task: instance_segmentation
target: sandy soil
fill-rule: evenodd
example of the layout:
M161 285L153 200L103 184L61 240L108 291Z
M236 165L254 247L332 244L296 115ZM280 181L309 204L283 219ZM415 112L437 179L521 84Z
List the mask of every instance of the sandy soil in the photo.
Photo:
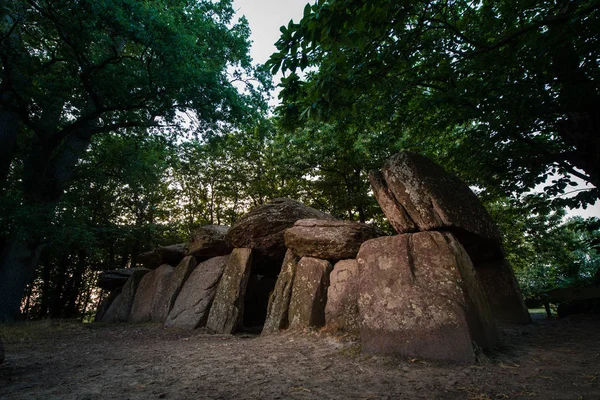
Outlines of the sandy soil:
M201 331L187 332L167 329L154 325L118 325L46 323L37 334L21 333L22 326L4 327L2 332L7 354L5 364L0 367L0 399L289 399L600 399L600 316L537 322L529 326L500 329L504 346L484 356L474 365L445 364L412 359L361 355L357 342L323 333L307 332L284 333L266 337L245 334L232 336L208 335Z

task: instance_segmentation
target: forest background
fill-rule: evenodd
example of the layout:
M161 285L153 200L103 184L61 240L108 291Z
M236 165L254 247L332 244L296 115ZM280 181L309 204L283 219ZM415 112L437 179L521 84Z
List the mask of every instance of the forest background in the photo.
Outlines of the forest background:
M476 191L502 232L505 248L526 299L550 289L589 283L600 272L600 219L567 216L567 210L597 205L600 170L599 64L600 5L593 1L418 1L404 2L336 0L306 4L295 22L279 21L278 43L266 65L252 63L249 22L237 14L232 1L160 1L114 0L77 2L18 0L0 6L1 63L0 102L1 165L0 232L0 320L49 317L89 319L102 295L95 286L100 271L137 266L137 254L161 245L186 242L197 227L207 224L230 225L251 208L277 197L290 197L340 218L371 222L393 233L369 190L368 171L379 169L392 154L405 149L425 154L467 182ZM280 83L275 109L269 107L273 74Z

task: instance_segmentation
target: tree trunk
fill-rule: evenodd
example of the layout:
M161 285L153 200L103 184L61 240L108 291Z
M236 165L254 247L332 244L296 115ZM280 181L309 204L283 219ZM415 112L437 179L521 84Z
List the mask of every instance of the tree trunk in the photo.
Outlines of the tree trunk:
M0 190L5 189L10 168L13 158L17 140L18 128L19 128L18 117L15 113L4 109L0 109L0 144L1 142L0 151Z
M0 322L14 321L18 316L20 312L20 305L26 286L30 280L37 264L42 247L41 241L34 240L32 241L25 240L21 232L14 232L8 239L2 251L0 259Z
M43 243L43 235L40 231L42 227L50 226L53 216L53 211L62 196L66 184L70 181L75 166L89 145L91 138L91 125L83 129L68 137L64 142L58 143L52 148L48 143L40 143L30 152L26 166L27 171L23 179L24 196L26 200L25 206L37 211L42 210L42 214L36 213L36 218L18 225L18 229L11 233L3 247L0 262L0 322L15 320L19 314L19 307L25 288L37 266Z

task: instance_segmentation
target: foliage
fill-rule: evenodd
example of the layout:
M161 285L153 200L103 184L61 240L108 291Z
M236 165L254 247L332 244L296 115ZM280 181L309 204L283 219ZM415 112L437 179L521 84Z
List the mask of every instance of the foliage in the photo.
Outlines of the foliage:
M596 218L584 219L580 217L575 217L565 220L565 211L550 212L551 210L532 212L526 203L518 203L514 201L497 202L488 206L493 218L502 232L508 261L512 264L524 297L531 298L542 292L557 288L589 284L600 269L600 220Z
M302 21L282 26L276 53L271 56L270 63L273 72L280 70L289 74L282 81L280 112L286 126L296 126L311 118L335 124L352 125L386 134L402 143L403 147L429 155L484 191L483 196L503 198L515 192L523 193L546 181L550 174L557 174L546 190L549 197L564 193L575 175L593 186L571 198L557 197L555 206L584 206L596 202L600 180L600 119L597 110L600 98L598 58L600 49L597 32L600 28L600 7L596 1L444 1L391 1L319 0L313 5L306 5Z

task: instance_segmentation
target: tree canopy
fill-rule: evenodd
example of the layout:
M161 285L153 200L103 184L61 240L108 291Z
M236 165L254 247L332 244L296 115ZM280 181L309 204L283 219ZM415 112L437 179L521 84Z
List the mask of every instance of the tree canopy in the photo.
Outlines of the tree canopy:
M281 70L288 75L282 81L280 112L287 126L298 126L309 118L347 126L360 126L402 142L403 146L428 154L458 172L471 183L493 194L505 196L515 192L523 193L553 177L546 190L549 197L563 194L576 176L588 183L587 189L569 199L559 198L557 205L585 206L596 201L600 182L600 116L599 57L600 7L596 1L437 1L390 1L321 0L306 6L301 22L281 26L282 33L270 62L273 72Z
M4 188L11 173L20 175L11 178L21 182L22 206L41 211L36 216L36 224L47 225L51 223L55 208L72 178L75 166L88 149L93 136L134 129L152 132L151 127L180 132L187 123L206 133L251 120L265 104L261 91L269 83L267 74L252 67L249 55L249 29L245 19L235 20L230 0L212 1L171 0L150 2L135 0L95 1L73 1L17 0L0 5L0 138L3 142L0 163L0 186ZM20 221L7 228L10 232L4 246L0 275L1 290L7 293L0 301L0 321L17 312L18 298L35 265L44 237L26 221ZM245 90L240 90L235 82L243 82Z
M102 298L94 284L100 271L137 265L137 254L158 246L186 242L197 227L207 224L231 225L246 211L276 197L291 197L340 218L374 223L393 234L370 190L367 172L380 168L392 154L407 149L429 156L474 187L503 234L506 252L526 296L533 297L547 289L584 284L599 275L598 219L565 219L564 206L586 206L597 201L600 148L598 78L600 6L592 1L394 1L320 0L306 6L302 20L282 27L277 49L266 67L251 64L248 21L236 17L230 0L123 0L81 1L17 0L0 4L0 321L16 318L20 309L29 317L89 317L92 304ZM283 70L281 102L272 116L266 106L266 95L271 86L271 74ZM589 184L574 197L566 197L576 176ZM546 182L546 193L532 196L531 189Z

